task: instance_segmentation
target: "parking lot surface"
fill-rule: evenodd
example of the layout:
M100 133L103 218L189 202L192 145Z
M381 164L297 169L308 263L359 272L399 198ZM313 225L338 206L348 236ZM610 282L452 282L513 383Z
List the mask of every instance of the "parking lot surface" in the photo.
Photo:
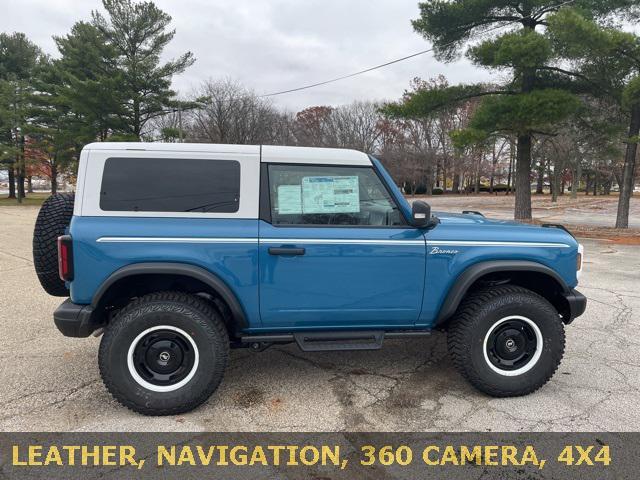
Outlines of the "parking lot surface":
M220 388L207 403L192 413L171 417L145 417L129 411L113 400L100 381L97 364L99 338L73 339L61 336L52 322L52 312L63 299L47 296L37 281L31 258L31 238L37 211L35 207L0 207L0 406L0 431L343 431L595 431L640 431L640 339L637 334L640 324L640 247L585 239L585 270L579 289L590 298L586 313L567 328L567 347L564 360L552 381L533 395L512 399L492 399L472 389L450 365L443 333L422 339L386 341L382 351L303 353L294 346L274 347L258 354L243 349L232 351L229 368Z

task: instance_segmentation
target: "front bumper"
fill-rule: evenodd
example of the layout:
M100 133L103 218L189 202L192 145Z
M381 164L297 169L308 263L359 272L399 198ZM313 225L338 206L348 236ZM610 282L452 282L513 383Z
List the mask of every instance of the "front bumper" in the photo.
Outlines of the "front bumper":
M98 326L92 322L93 308L89 305L79 305L74 303L68 298L56 309L53 315L55 325L62 334L69 337L88 337Z
M587 302L587 298L582 294L575 289L571 289L568 293L563 295L568 305L568 310L567 315L563 317L565 323L568 324L581 315L585 312Z

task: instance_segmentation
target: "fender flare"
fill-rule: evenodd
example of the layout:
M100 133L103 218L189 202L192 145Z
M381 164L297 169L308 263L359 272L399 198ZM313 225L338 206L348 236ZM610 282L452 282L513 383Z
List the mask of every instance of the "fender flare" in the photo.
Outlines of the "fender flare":
M450 288L445 299L440 308L434 327L438 326L450 318L456 311L460 303L473 283L481 277L487 274L504 271L527 271L541 273L547 275L557 282L565 293L569 293L570 289L560 275L552 269L540 263L529 261L495 260L497 261L486 261L475 264L464 270L458 277L455 282Z
M198 280L210 287L219 294L229 307L232 314L237 329L241 330L248 327L248 323L246 315L242 306L235 294L224 281L214 274L204 268L189 264L177 263L153 262L141 263L131 264L121 268L112 273L100 286L92 298L91 306L94 311L98 308L99 302L112 285L121 280L128 277L140 275L160 275L164 274L185 276Z

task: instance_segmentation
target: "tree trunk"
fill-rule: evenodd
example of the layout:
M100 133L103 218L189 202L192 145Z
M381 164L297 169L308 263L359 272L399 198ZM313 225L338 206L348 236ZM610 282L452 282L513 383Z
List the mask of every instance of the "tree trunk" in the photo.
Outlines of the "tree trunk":
M560 184L562 173L562 169L558 164L554 165L554 169L553 176L549 179L553 182L551 184L552 194L552 202L555 203L557 202L560 191Z
M27 178L27 192L29 193L33 193L33 186L32 177L30 174Z
M16 159L15 163L16 167L16 197L18 203L22 203L24 196L24 178L22 174L21 162L19 154L16 154Z
M10 164L8 168L9 195L8 198L13 199L17 198L16 197L15 176L14 164Z
M537 177L536 194L543 194L544 192L544 180L545 166L544 155L540 160L537 170Z
M531 204L531 187L530 182L531 160L531 150L532 138L530 134L518 135L517 144L516 174L515 189L515 205L514 218L517 220L525 220L527 221L532 219Z
M57 167L54 163L52 166L51 164L51 192L54 196L57 192Z
M18 186L19 194L23 200L26 197L25 181L26 179L23 172L20 172L18 180Z
M618 185L620 191L622 187L622 169L614 168L613 170L613 174L617 185Z
M632 109L629 133L629 141L626 148L622 184L619 198L616 222L616 228L628 228L628 222L630 202L633 192L635 181L635 168L638 146L638 135L640 135L640 104L636 104Z
M442 171L443 175L443 183L442 187L443 193L446 193L447 189L447 171L446 167L443 161L443 167Z
M553 173L552 170L552 163L550 158L546 163L547 176L549 183L549 190L552 195L554 193L553 189L556 187L555 180L555 174L556 166L554 162L553 169ZM556 199L557 197L557 191L556 193Z
M523 133L519 131L517 139L516 182L514 219L529 221L532 219L531 203L531 182L532 136L530 132ZM531 92L535 89L536 76L536 72L535 68L528 67L523 69L522 76L522 83L521 92L526 94ZM523 26L531 31L535 30L535 22L529 22ZM524 11L528 16L532 13L530 5L526 1Z
M497 157L495 149L495 141L494 143L492 159L492 166L491 170L490 179L489 193L493 195L495 176L495 172L497 161Z
M461 193L460 192L460 174L458 173L454 173L453 181L452 186L452 193L457 194Z
M133 104L133 111L134 115L133 122L133 132L136 137L137 141L140 141L141 128L140 115L140 103L138 99L134 99Z
M425 194L430 197L433 193L433 176L430 171L427 174L425 186Z
M603 194L609 196L610 194L612 183L612 174L609 174L609 175L606 181L603 182Z
M599 171L596 169L594 173L593 186L593 195L596 196L598 195L599 174Z
M514 161L514 153L515 149L514 142L511 136L509 140L510 146L509 161L506 196L507 194L508 196L512 189L512 173Z
M586 173L585 182L585 196L588 196L591 184L591 176L590 172L588 172Z
M26 197L25 192L25 139L24 135L20 135L19 152L16 156L17 176L17 197L18 203L22 203L22 200Z

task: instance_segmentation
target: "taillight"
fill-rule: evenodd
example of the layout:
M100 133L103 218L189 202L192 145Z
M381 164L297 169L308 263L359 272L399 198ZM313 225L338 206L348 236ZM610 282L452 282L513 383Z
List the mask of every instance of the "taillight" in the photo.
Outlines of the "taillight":
M584 259L584 248L582 244L578 244L578 252L576 258L576 275L577 279L579 279L581 275L583 269Z
M57 238L58 255L58 261L59 277L64 281L72 281L74 272L73 265L72 237L69 235L64 235Z

